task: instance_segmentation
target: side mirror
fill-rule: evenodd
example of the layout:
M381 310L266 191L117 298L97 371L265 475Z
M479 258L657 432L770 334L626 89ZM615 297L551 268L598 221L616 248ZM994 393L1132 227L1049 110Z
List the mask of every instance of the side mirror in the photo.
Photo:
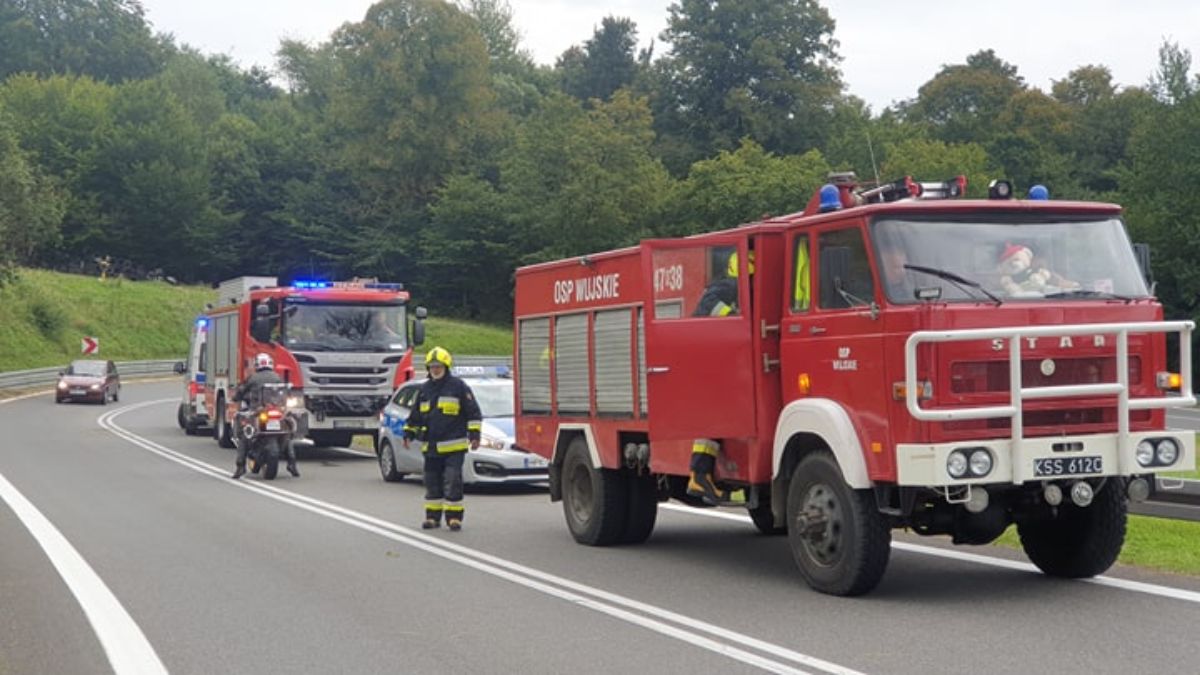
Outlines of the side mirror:
M65 376L65 374L66 374L64 370L61 370L57 372L60 377Z
M412 342L414 346L421 346L425 341L425 327L423 318L419 317L413 322L413 329Z
M422 320L426 318L428 313L426 308L422 306L418 306L415 310L415 314L416 318Z
M1138 266L1145 281L1148 286L1152 286L1154 281L1151 266L1151 250L1149 245L1144 243L1134 243L1133 248Z
M182 362L176 362L174 365L174 372L177 374L182 374L186 372L186 365Z

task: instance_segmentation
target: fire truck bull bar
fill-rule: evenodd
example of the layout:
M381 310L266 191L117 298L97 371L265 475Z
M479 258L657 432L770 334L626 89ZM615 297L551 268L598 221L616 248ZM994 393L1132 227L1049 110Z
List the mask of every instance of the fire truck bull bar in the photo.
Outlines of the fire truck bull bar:
M1195 324L1191 321L1158 322L1115 323L929 331L919 331L910 336L905 345L905 399L908 412L916 419L924 421L944 421L1007 418L1011 421L1011 454L1009 458L998 457L998 468L1003 467L1011 474L1012 483L1019 483L1036 478L1029 469L1034 455L1041 455L1048 439L1025 439L1022 414L1024 400L1116 396L1118 429L1115 446L1118 472L1123 475L1134 473L1151 473L1149 469L1134 471L1138 464L1132 460L1135 441L1130 431L1130 411L1137 410L1192 406L1197 403L1192 384L1191 336ZM1007 339L1010 382L1009 405L944 408L920 407L918 398L920 391L917 374L917 351L920 344ZM1026 338L1079 336L1116 335L1116 382L1055 386L1025 387L1022 382L1022 355ZM1128 368L1128 336L1132 334L1175 333L1180 334L1180 355L1181 386L1179 396L1130 399ZM990 480L932 480L935 485L993 482L1001 477L993 474ZM1194 458L1194 441L1185 444L1181 456ZM901 483L905 483L904 458L900 457ZM933 448L923 445L922 452L927 452Z

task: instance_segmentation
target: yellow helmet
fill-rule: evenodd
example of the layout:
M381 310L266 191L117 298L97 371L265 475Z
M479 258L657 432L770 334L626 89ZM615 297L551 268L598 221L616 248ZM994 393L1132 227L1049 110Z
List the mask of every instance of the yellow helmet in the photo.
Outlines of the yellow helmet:
M736 251L730 254L727 263L727 276L731 278L737 278L739 270L738 255ZM755 259L754 252L750 251L748 254L748 273L752 276L755 272L755 268L754 263Z
M425 361L426 368L433 363L440 363L448 369L452 367L452 358L450 352L439 346L433 348L426 354Z

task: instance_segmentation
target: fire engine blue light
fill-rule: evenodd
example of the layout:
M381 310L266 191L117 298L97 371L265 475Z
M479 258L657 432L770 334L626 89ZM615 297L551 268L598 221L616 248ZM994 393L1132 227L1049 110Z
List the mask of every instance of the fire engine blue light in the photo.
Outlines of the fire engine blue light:
M1033 200L1049 200L1049 193L1047 188L1043 185L1039 184L1034 184L1029 190L1028 195L1028 199Z
M823 213L838 210L842 207L840 195L837 186L830 184L826 184L820 188L819 195L819 211Z
M321 281L297 280L293 282L293 287L297 289L316 289L329 288L330 286L329 282Z
M208 324L207 318L198 318L196 321L196 326L199 328L206 328Z

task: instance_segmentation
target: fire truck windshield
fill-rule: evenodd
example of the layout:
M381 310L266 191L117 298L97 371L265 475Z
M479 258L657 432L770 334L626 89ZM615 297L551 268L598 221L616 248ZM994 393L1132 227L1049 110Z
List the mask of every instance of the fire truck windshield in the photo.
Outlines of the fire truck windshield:
M890 303L917 303L917 290L939 286L941 300L951 302L990 302L983 295L962 284L944 282L947 274L971 282L1001 301L1048 301L1145 298L1149 294L1121 220L1114 218L1082 220L1052 220L1014 219L966 220L905 218L882 218L872 223L872 235L882 286ZM922 272L921 267L946 273L940 277Z
M407 348L406 329L406 309L403 305L339 304L305 303L288 303L285 309L282 328L284 344L290 349L300 351L350 351L377 352L402 351Z

